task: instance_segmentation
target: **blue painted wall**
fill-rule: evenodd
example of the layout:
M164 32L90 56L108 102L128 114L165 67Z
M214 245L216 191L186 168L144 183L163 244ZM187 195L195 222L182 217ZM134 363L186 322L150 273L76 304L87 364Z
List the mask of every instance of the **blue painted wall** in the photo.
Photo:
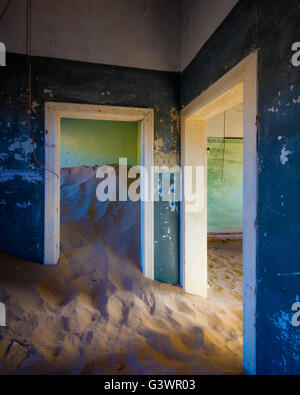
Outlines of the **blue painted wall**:
M45 123L44 125L45 102L63 102L135 107L154 108L155 112L155 164L179 164L179 119L178 112L180 108L179 85L179 74L110 66L56 59L32 57L33 125L37 155L40 161L44 162ZM44 171L39 168L33 159L30 135L27 120L27 103L26 56L7 54L7 67L0 67L1 88L0 93L0 221L0 250L34 261L43 262L44 201ZM179 215L177 205L175 211L161 202L156 202L155 207L155 268L165 267L163 273L156 269L155 275L156 279L178 283L179 277L179 254L177 253L179 244Z
M300 207L300 69L291 65L292 43L300 41L300 1L294 0L266 1L256 0L244 0L239 2L227 18L183 73L181 87L182 105L186 105L255 49L258 49L258 204L257 231L257 282L256 286L257 304L256 322L257 346L257 374L300 374L300 327L292 326L292 305L300 299Z

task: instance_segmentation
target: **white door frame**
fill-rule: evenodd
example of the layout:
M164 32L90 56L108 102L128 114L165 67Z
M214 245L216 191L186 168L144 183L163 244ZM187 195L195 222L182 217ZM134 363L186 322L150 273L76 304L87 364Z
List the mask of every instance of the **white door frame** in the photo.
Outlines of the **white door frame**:
M256 236L257 201L257 67L257 54L255 51L210 87L190 104L182 110L182 133L181 137L182 151L182 168L187 165L202 166L207 170L207 137L205 125L205 120L214 115L214 108L219 107L220 112L228 109L235 100L240 101L240 89L242 85L242 99L244 103L244 181L243 201L244 231L244 256L243 260L244 292L244 368L247 373L255 373L256 367L256 331L255 327L256 319ZM189 213L187 207L188 202L184 201L181 212L181 284L185 291L206 298L207 292L207 190L206 171L204 171L203 208L201 213ZM189 187L183 180L184 192Z
M148 200L141 203L141 257L143 272L146 277L154 280L154 228L153 181L152 172L154 157L154 109L149 109L93 105L45 102L45 167L53 171L60 177L60 131L62 118L70 118L135 122L141 122L141 165L145 167L149 176L145 180L146 174L141 176L141 191L148 188ZM58 263L60 252L60 179L55 175L45 170L45 209L44 216L45 220L44 229L44 264L49 265L54 265Z

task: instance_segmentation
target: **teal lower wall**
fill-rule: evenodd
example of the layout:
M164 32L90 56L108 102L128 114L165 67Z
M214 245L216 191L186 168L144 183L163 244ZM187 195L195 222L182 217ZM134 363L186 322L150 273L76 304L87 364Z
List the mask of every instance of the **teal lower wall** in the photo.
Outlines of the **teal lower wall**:
M117 164L119 163L119 158L128 158L128 166L134 166L138 164L140 152L139 143L139 124L136 122L122 122L65 118L61 120L61 167L64 168L80 166L87 166Z
M208 157L208 232L219 232L223 230L235 231L242 230L243 226L243 139L226 139L224 152L224 139L208 139L209 154ZM222 170L223 166L223 155L224 157L224 171Z

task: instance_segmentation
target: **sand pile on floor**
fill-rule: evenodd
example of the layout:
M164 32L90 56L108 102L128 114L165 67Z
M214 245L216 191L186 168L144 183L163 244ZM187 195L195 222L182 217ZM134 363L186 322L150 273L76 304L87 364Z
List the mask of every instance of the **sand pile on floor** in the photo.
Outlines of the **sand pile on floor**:
M208 301L184 293L181 288L148 280L142 274L139 266L140 244L140 205L132 202L99 203L96 198L95 191L99 181L95 178L96 168L76 168L63 171L61 203L62 214L61 239L62 247L60 263L57 267L45 267L18 259L4 254L0 254L0 301L5 302L7 310L7 328L0 328L0 374L8 373L127 374L173 374L240 373L242 369L242 309L241 242L214 243L209 254L211 287Z

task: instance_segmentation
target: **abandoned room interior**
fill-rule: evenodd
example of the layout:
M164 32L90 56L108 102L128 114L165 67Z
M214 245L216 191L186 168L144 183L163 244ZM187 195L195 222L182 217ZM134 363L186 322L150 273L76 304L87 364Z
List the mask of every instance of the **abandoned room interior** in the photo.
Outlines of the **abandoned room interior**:
M298 208L300 199L300 0L221 0L0 0L0 326L0 375L221 375L300 374L300 216Z

